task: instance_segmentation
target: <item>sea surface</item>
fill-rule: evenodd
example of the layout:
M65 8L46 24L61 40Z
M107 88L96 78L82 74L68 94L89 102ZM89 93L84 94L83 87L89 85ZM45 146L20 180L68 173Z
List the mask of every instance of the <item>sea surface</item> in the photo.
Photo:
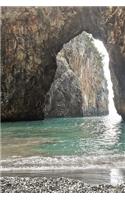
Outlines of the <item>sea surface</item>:
M113 183L115 184L125 182L125 123L120 119L118 119L108 116L103 117L95 117L73 118L64 118L46 119L42 121L18 122L8 122L2 123L1 128L2 132L1 137L1 170L4 175L8 174L9 175L13 173L13 175L22 174L26 176L28 174L36 176L44 175L65 176L76 178L83 179L88 183Z

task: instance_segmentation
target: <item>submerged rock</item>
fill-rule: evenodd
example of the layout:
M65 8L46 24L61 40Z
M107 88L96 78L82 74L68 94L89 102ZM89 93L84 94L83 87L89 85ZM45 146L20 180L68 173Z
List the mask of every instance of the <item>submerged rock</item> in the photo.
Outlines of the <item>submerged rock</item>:
M68 43L63 46L62 50L58 53L57 58L57 68L54 80L48 93L47 93L44 112L45 112L45 116L50 117L74 116L91 115L101 115L108 114L108 96L107 83L104 76L103 68L102 57L97 50L93 43L93 39L84 32L73 39Z

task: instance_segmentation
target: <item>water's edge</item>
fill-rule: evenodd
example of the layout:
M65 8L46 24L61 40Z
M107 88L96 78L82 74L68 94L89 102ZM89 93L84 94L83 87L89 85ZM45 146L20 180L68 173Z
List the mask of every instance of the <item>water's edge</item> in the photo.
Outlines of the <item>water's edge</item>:
M91 168L87 168L89 169L69 170L59 169L53 170L49 170L31 169L7 169L1 170L1 176L4 177L8 176L11 177L17 177L15 176L22 177L51 177L55 178L60 177L70 178L78 180L82 180L85 183L91 185L109 184L112 185L119 185L125 182L125 170L124 168L110 169L106 169L100 168L102 169Z
M120 121L111 120L108 116L104 117L75 118L48 119L44 121L28 122L6 123L2 124L2 157L0 163L1 167L0 171L2 176L6 176L35 177L35 176L40 177L46 176L51 177L67 177L75 179L82 180L86 183L91 184L120 184L125 182L125 124Z

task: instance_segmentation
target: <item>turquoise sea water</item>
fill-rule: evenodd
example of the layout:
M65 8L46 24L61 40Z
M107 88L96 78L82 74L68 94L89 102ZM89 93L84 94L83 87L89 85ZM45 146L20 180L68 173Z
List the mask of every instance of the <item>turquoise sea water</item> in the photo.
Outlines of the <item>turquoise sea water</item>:
M86 183L93 184L109 183L114 184L122 184L125 180L125 123L119 119L108 116L103 117L96 117L74 118L68 118L46 119L44 121L14 122L2 123L2 131L1 138L2 148L1 146L2 153L0 162L1 166L0 170L3 176L41 176L62 176L80 179L83 179Z
M82 167L92 165L115 165L119 163L120 167L125 166L125 160L124 156L125 152L125 123L120 120L120 121L110 119L107 115L104 117L96 117L74 118L67 118L47 119L43 121L19 122L14 122L2 123L2 160L22 158L24 164L29 163L26 159L34 160L34 166L39 164L40 167L50 167L57 166L63 167L67 166ZM19 162L21 166L24 165L20 162Z

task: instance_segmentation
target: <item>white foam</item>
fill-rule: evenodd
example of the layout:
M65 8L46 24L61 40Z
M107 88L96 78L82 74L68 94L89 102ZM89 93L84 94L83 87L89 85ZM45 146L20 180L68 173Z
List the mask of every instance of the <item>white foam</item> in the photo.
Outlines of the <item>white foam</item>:
M91 156L66 156L46 157L42 157L38 156L23 158L11 159L4 161L6 160L1 160L1 170L16 170L14 169L23 170L27 169L38 170L42 170L67 169L76 169L95 168L104 168L108 169L113 168L124 168L125 164L125 155L119 155L115 154L117 155L111 155Z

